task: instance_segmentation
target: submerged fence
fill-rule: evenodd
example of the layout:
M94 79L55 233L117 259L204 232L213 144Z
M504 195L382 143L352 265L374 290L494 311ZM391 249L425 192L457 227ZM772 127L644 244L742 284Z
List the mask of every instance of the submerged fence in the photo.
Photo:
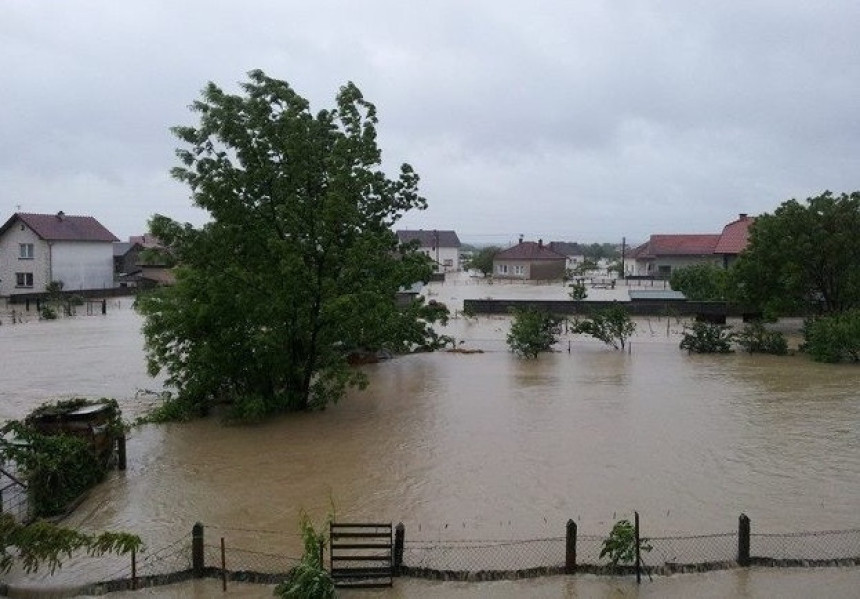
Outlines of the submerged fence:
M403 525L398 525L392 539L394 555L392 574L438 580L483 581L581 573L604 575L657 575L727 569L749 566L788 567L860 566L860 529L802 532L775 534L753 533L750 520L741 514L737 531L717 534L678 536L652 536L642 533L639 561L615 565L600 556L606 536L578 534L577 525L569 520L556 537L512 540L439 540L413 539ZM299 556L270 547L299 547L298 535L281 531L242 529L196 524L191 532L156 550L150 549L140 555L91 557L89 567L78 559L75 566L92 571L99 580L78 589L82 594L96 594L176 583L198 578L219 578L226 589L231 581L272 584L286 580L291 569L299 563Z

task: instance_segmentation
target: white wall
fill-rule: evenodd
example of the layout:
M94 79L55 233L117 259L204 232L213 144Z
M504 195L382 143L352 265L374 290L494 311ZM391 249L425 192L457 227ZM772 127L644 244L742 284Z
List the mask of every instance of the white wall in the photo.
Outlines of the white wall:
M419 250L429 256L435 263L438 257L439 264L436 272L451 272L460 270L459 257L459 248L441 247L436 250L429 247L422 246ZM446 261L450 261L450 265L446 266Z
M28 227L21 222L17 222L9 228L0 240L0 296L6 296L25 293L36 293L45 291L45 287L49 281L48 276L50 258L48 244L42 240ZM33 274L33 287L16 288L16 275L20 272L28 272ZM19 248L20 243L31 243L34 247L34 255L32 259L21 259Z
M65 291L112 288L114 284L113 269L113 250L112 243L106 242L86 242L82 241L68 242L59 242L53 242L52 249L52 279L63 282Z

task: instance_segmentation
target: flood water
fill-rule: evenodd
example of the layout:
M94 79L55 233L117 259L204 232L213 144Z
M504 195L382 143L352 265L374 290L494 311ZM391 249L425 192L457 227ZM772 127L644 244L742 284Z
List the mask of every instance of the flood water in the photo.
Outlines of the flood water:
M65 523L90 530L119 529L139 533L150 547L159 548L188 533L195 521L260 551L295 552L299 508L320 519L334 506L340 520L404 521L410 540L519 539L563 536L566 519L576 519L581 534L605 535L613 521L639 510L647 535L732 532L742 511L752 518L754 533L854 528L860 526L860 368L849 365L818 365L801 356L689 356L677 348L680 323L642 319L630 353L617 352L593 341L564 337L556 353L523 362L505 350L508 321L502 317L452 321L447 332L481 354L436 353L407 356L367 367L370 387L319 413L289 415L258 426L226 427L218 420L134 428L128 439L129 470L111 474ZM129 421L156 401L146 390L161 390L161 382L146 375L139 318L123 299L110 305L108 315L0 326L0 418L20 418L41 402L72 396L116 397ZM586 597L689 596L691 580L718 581L734 590L740 576L752 578L751 589L804 588L802 583L782 585L789 573L777 571L759 574L717 573L660 580L662 595L611 594L627 582L548 580L444 586L455 596L522 596L523 584L538 596L573 597L569 585L581 585ZM440 597L438 584L408 580L386 596ZM858 581L856 569L793 572L803 580ZM94 576L70 563L51 581L90 582ZM189 584L177 592L199 597Z

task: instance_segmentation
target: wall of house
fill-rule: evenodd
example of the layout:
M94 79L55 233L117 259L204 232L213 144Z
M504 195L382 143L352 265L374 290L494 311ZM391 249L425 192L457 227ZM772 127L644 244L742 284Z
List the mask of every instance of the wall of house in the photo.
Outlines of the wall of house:
M493 277L500 279L551 280L560 279L564 276L565 268L565 261L561 260L537 260L533 261L519 260L500 260L494 262Z
M438 259L438 265L437 272L453 272L460 270L459 257L459 248L449 247L441 247L436 250L430 247L421 247L420 250L431 258L435 263Z
M18 222L9 228L0 240L0 296L8 296L27 293L43 292L49 280L49 272L50 258L48 244L41 239L28 227L22 223ZM16 273L33 273L33 287L16 287L17 280ZM21 243L30 243L34 245L33 259L21 259L19 247Z
M52 246L52 279L64 282L64 290L71 291L86 289L99 289L110 288L114 287L113 266L113 249L111 243L101 242L69 241L71 242L54 242Z
M655 276L659 275L661 271L661 267L669 267L670 273L676 269L694 265L709 264L721 267L723 266L723 257L713 254L705 255L681 256L664 256L648 260L636 260L635 265L634 272L627 274L632 274L636 276Z

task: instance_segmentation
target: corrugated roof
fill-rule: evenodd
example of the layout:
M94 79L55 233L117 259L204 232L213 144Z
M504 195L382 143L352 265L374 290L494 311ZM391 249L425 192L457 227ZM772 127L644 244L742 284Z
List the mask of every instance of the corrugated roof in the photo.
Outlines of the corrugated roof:
M726 225L715 248L714 252L718 254L730 254L734 255L739 254L747 247L749 235L749 227L756 220L742 213L738 219Z
M494 261L503 260L567 260L566 256L549 248L548 246L534 242L525 241L500 252L495 255Z
M0 235L4 234L17 221L23 222L41 238L47 241L88 241L115 242L120 241L115 236L93 217L89 216L70 216L60 212L56 214L15 213L0 229Z
M418 240L421 247L440 247L457 248L461 247L461 243L455 231L451 230L399 230L395 232L401 242L406 243L410 242L414 240Z

